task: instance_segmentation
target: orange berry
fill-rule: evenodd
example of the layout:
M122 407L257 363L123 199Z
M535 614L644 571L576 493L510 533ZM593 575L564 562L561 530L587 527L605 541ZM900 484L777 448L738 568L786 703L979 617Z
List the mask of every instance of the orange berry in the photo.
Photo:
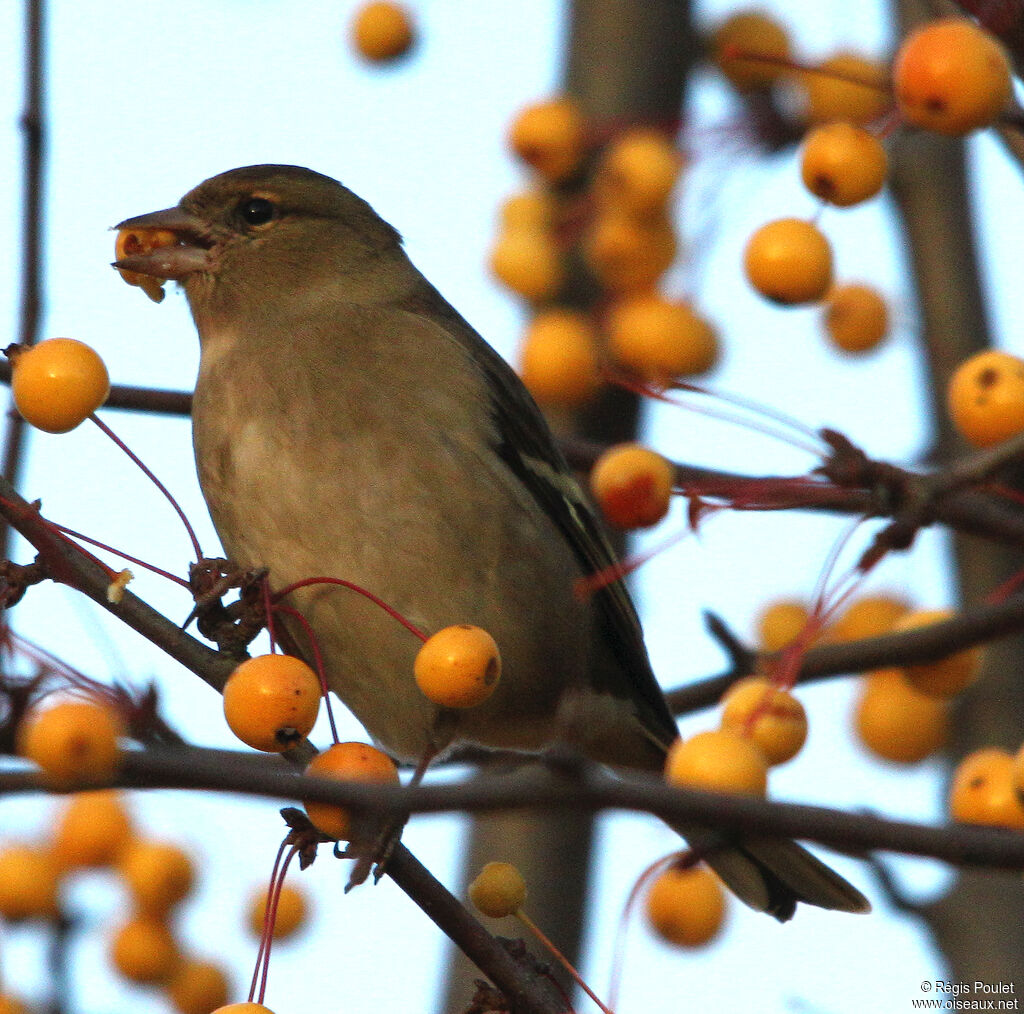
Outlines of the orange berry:
M892 72L897 105L904 119L912 125L950 136L960 136L990 124L1004 111L1012 94L1011 67L1004 49L992 35L965 18L949 17L927 23L910 34L904 41L896 55Z
M75 428L104 403L109 393L109 376L102 360L94 350L84 343L71 338L53 338L27 348L22 347L12 351L12 393L19 412L32 426L50 433L65 433Z
M0 992L0 1014L29 1014L29 1009L20 999L9 993L4 992Z
M526 884L519 870L512 864L505 862L492 862L486 864L474 880L469 884L468 892L470 900L476 909L483 914L492 918L501 918L513 914L523 907L527 893Z
M980 673L982 658L982 649L976 647L960 650L936 661L902 666L903 675L910 685L925 695L944 698L954 696L976 680ZM949 610L918 610L904 615L893 625L892 632L908 631L951 619L954 614Z
M950 813L954 820L965 823L1003 827L1024 830L1024 809L1014 787L1014 757L1007 751L996 748L985 748L969 753L954 770L949 796Z
M610 353L619 364L642 377L664 384L676 377L695 376L708 372L715 364L719 355L718 339L714 328L686 301L670 301L656 295L640 295L615 303L607 315L606 326Z
M352 43L357 53L370 63L386 63L396 60L409 52L415 41L415 29L409 12L403 5L385 0L363 4L356 13L350 29Z
M157 249L176 245L179 239L173 231L161 229L149 230L119 230L115 243L115 261L131 256L145 255ZM145 274L125 269L118 268L121 278L129 285L141 287L150 299L158 303L162 301L165 294L163 288L164 280Z
M318 675L302 660L290 655L267 654L248 659L240 664L230 676L223 690L223 707L226 720L233 733L251 748L267 752L283 752L304 739L312 729L318 717L322 695Z
M790 45L788 34L784 27L768 15L758 10L740 11L725 19L714 32L711 47L715 64L722 73L737 90L743 92L768 86L781 77L789 73Z
M677 147L664 133L648 129L633 128L616 137L603 152L596 178L596 189L600 199L620 207L633 215L647 216L664 211L675 187L682 165L682 157Z
M722 699L723 709L720 728L751 739L764 755L769 765L777 765L792 759L802 747L806 739L808 723L805 710L800 700L787 690L775 687L764 677L748 677L733 684Z
M1019 799L1024 796L1024 744L1018 750L1014 757L1014 762L1012 774L1014 787Z
M418 687L430 701L442 707L460 709L478 706L488 699L496 690L501 674L501 659L498 647L492 636L485 629L468 624L448 626L429 637L419 650L414 663L414 674Z
M950 726L949 709L946 701L920 693L907 683L899 669L882 669L866 674L854 714L854 725L859 741L874 755L891 762L909 764L919 762L942 748L947 743Z
M223 968L215 963L187 957L179 963L166 986L167 995L174 1009L182 1014L208 1014L226 1003L230 990L228 978Z
M659 522L668 512L674 477L672 464L660 454L636 444L628 443L615 446L603 452L593 467L590 477L591 490L607 521L613 526L626 530L649 527Z
M989 447L1024 431L1024 359L998 350L986 350L972 356L959 365L950 379L947 396L949 414L958 432L974 447Z
M509 196L503 200L500 209L500 223L503 229L509 231L523 230L545 233L551 228L555 212L554 202L550 193L544 190L527 190Z
M656 933L669 943L684 947L698 947L709 943L718 933L723 923L726 909L725 893L719 880L712 871L703 865L683 869L670 868L656 878L647 893L646 904L647 919Z
M495 278L513 292L530 302L542 302L553 298L558 292L564 280L564 269L560 253L548 234L539 230L519 228L501 234L490 254L490 269Z
M881 117L891 104L887 69L880 63L849 52L840 52L822 62L816 69L803 72L800 76L806 99L804 114L809 122L815 124L842 121L863 126Z
M771 603L762 610L757 621L759 645L762 650L768 652L780 651L794 641L805 629L810 619L810 614L805 604L799 601L786 599Z
M886 595L872 595L853 601L836 621L832 628L832 639L839 641L848 641L876 637L889 632L898 620L911 609L904 600Z
M561 97L530 105L518 114L509 128L508 142L513 153L549 183L556 183L565 179L575 171L584 153L585 137L585 124L578 106L570 98Z
M598 214L583 241L583 254L598 281L607 289L616 293L650 290L673 263L677 252L677 241L673 225L666 218L642 219L618 210L605 210Z
M394 763L386 754L367 744L355 742L335 743L316 756L306 768L305 774L341 781L377 782L388 784L399 784L398 771ZM311 822L326 836L348 841L350 826L349 814L343 808L324 803L306 802L305 807Z
M180 957L178 945L169 927L162 920L149 916L139 916L129 920L117 929L111 939L109 947L109 955L111 962L120 975L130 981L142 984L152 984L166 982L177 968Z
M806 135L801 156L801 177L808 190L826 202L839 207L849 207L860 203L876 195L881 189L887 175L888 161L885 150L878 138L861 127L846 122L835 122L816 127Z
M744 266L748 280L759 293L776 303L792 305L816 302L826 294L832 282L832 254L829 242L814 224L800 219L786 218L773 221L759 228L748 241L744 256Z
M584 313L557 308L539 312L529 325L520 350L520 374L526 386L537 402L544 407L576 407L590 399L600 386L596 333L590 320Z
M185 851L174 844L136 838L129 842L121 852L118 863L118 871L130 893L139 912L150 916L164 916L191 893L195 880L195 865Z
M767 763L762 751L750 741L732 731L721 729L698 734L687 740L678 739L670 749L666 761L665 774L669 784L723 792L732 792L764 796L767 789Z
M217 1009L213 1014L274 1014L269 1008L261 1004L250 1002L241 1002L224 1006Z
M130 839L132 831L131 820L120 794L113 790L74 793L65 804L57 819L52 847L55 859L62 869L109 866L114 863L120 851Z
M863 284L851 283L833 287L826 298L824 308L824 321L827 335L833 346L847 353L858 354L874 350L887 335L889 322L887 305L884 299L874 288Z
M105 780L111 776L117 766L120 754L118 738L124 731L118 716L110 707L96 700L63 699L55 703L33 707L25 717L19 729L18 742L19 753L38 765L50 780L62 784Z
M295 887L285 885L280 889L275 915L273 934L273 940L286 939L295 935L308 921L308 903L304 892ZM251 898L248 915L248 922L251 932L258 937L263 934L267 896L265 890L261 890Z
M0 917L13 922L29 919L47 919L55 917L58 912L59 869L51 852L27 845L8 845L0 850Z

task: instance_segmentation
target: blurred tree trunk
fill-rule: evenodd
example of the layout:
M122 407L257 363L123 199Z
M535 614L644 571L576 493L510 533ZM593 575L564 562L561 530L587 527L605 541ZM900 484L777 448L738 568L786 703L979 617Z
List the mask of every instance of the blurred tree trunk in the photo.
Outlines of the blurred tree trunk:
M580 103L595 136L603 140L618 129L638 121L676 131L681 114L684 81L695 51L688 0L574 0L570 14L563 88ZM586 813L510 813L475 820L466 856L463 880L471 879L486 861L513 861L523 873L529 887L528 912L574 964L578 964L594 834L593 821ZM634 396L613 389L584 414L566 424L567 429L596 441L615 442L635 438L639 412ZM472 982L479 974L461 954L454 952L442 1009L449 1012L464 1011L473 992ZM596 297L583 279L568 298L582 305ZM516 933L511 920L499 932Z
M991 344L975 245L969 201L969 180L963 143L907 130L894 139L891 181L920 310L922 351L933 409L935 464L967 449L953 434L945 408L945 392L952 369L965 358ZM1024 882L1020 875L968 870L960 874L948 894L920 912L947 962L950 976L959 982L1013 983L1018 996L1024 988ZM988 646L982 679L958 700L950 759L954 763L971 750L992 744L1016 750L1024 723L1024 638L1008 638ZM953 539L952 556L960 600L966 605L976 603L1024 565L1021 556L965 536ZM900 0L897 6L901 34L931 14L924 0Z

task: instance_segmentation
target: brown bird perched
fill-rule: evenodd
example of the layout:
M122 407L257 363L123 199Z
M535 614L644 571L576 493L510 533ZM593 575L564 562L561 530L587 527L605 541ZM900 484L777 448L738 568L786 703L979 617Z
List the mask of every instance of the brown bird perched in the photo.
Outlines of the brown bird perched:
M411 677L418 641L379 608L340 587L313 586L293 594L319 641L331 687L386 752L411 763L459 744L538 753L556 742L614 767L659 772L677 728L650 667L634 607L619 581L581 602L573 594L574 581L612 564L612 550L539 411L514 373L408 260L399 235L367 203L331 178L299 167L271 165L234 169L203 182L172 208L126 220L119 229L171 231L179 243L117 261L116 267L183 283L199 334L202 358L193 405L194 446L201 486L225 550L240 567L267 566L275 588L319 574L341 577L373 591L428 633L454 623L475 623L492 633L502 652L503 677L491 699L444 722ZM736 894L754 908L788 919L799 900L834 910L864 911L868 904L858 891L794 842L766 839L729 840L700 828L688 835ZM288 628L298 645L307 644L300 630Z

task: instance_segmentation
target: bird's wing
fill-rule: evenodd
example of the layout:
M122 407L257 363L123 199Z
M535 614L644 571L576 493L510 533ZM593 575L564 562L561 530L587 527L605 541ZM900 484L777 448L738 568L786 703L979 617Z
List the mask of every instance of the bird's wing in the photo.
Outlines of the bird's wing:
M554 440L548 425L535 402L513 370L435 290L404 302L400 308L439 323L447 334L467 349L485 381L498 440L494 449L511 474L556 525L571 548L584 575L598 573L615 564L615 555L600 523ZM679 733L650 665L638 616L622 580L614 580L593 594L601 631L618 666L594 673L598 690L635 703L644 728L666 749Z

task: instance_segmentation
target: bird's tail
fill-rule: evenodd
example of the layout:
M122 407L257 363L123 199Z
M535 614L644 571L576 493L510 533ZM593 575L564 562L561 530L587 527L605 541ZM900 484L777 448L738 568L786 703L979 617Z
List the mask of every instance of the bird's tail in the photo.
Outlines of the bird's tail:
M715 871L732 892L751 908L770 914L781 922L792 918L798 901L826 909L856 913L868 912L871 904L855 887L800 845L788 839L744 836L737 840L725 840L714 832L676 828L705 862Z

